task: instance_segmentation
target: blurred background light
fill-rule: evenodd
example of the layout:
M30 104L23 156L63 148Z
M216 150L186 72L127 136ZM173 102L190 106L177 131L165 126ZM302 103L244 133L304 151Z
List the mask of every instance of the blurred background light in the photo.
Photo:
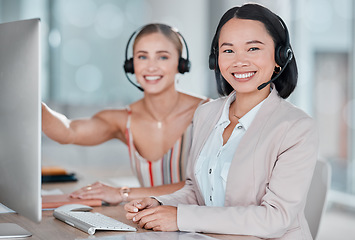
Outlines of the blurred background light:
M88 61L91 55L91 49L89 45L85 40L81 39L70 39L72 40L67 40L63 45L63 58L67 63L72 65L77 66L84 64Z
M97 7L94 1L92 0L65 0L67 1L63 1L63 12L65 17L66 18L62 19L67 21L71 24L77 27L88 27L92 25L95 19L96 11L97 11Z
M102 73L98 67L93 65L85 65L80 67L77 71L75 75L75 81L77 85L82 91L87 92L94 92L98 90L101 86L102 84Z
M123 24L124 23L123 14L121 9L115 5L108 3L105 4L99 7L96 17L95 22L95 29L97 33L100 37L109 39L114 38L120 35L122 30Z

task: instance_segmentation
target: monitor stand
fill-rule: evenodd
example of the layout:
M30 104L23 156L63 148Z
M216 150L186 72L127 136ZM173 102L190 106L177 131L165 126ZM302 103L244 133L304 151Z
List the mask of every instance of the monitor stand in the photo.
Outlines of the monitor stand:
M0 223L0 239L5 238L21 238L28 237L32 236L32 234L18 225L13 223Z

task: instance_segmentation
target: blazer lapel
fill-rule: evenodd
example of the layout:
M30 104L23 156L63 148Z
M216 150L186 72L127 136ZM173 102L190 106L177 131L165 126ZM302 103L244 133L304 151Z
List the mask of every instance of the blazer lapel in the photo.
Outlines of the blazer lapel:
M219 120L223 111L223 108L228 98L226 97L224 97L226 98L214 100L217 101L221 101L223 102L218 104L214 103L212 104L214 104L210 111L204 113L204 116L200 117L199 115L199 121L200 119L201 123L197 123L198 127L195 131L194 129L194 134L196 134L199 136L198 139L195 137L193 138L199 141L196 141L196 152L194 152L192 156L198 157L202 150L202 149L215 126ZM195 163L196 165L196 160Z
M210 103L206 103L215 105L211 105L211 110L207 112L203 111L203 116L198 116L199 122L194 125L197 128L193 130L194 134L198 135L200 137L193 136L193 140L195 145L192 149L195 151L191 153L192 158L189 158L194 167L188 167L188 169L192 171L190 176L194 178L195 186L197 189L196 193L197 199L200 205L205 205L204 199L201 194L201 190L198 183L197 179L195 178L195 174L196 164L200 154L208 138L219 120L221 115L223 111L223 108L228 98L222 98L215 100L220 102Z

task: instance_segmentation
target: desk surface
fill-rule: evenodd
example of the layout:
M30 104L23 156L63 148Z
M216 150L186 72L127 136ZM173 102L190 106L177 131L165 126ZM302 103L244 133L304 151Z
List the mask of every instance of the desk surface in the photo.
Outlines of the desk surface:
M15 223L19 225L32 233L32 237L24 239L33 240L63 240L86 239L90 237L90 235L59 220L53 217L53 210L47 210L42 212L42 221L39 223L35 223L17 214L11 213L0 214L0 223L6 222L11 223ZM117 206L110 206L94 207L93 212L99 212L105 215L113 218L132 226L137 227L133 222L125 218L125 211L122 204ZM84 177L77 182L67 183L43 184L42 188L46 190L55 189L60 189L65 193L69 193L86 185L98 180ZM256 240L260 238L249 236L224 235L214 234L202 234L205 236L209 236L217 239L234 240ZM106 231L98 230L94 236L96 238L129 234L137 234L130 232ZM154 233L153 231L137 228L138 229L137 233ZM185 238L181 238L177 233L177 237L172 239L187 239ZM141 239L135 237L132 239ZM145 237L144 239L150 239ZM157 239L155 236L153 239ZM160 239L166 239L165 237Z
M34 235L26 239L31 240L63 240L86 239L90 237L90 235L63 222L58 220L53 217L53 211L47 210L42 212L42 221L39 223L35 223L17 214L11 213L0 214L0 222L8 222L15 223L19 225L29 231ZM135 224L125 218L125 212L122 205L117 206L111 206L95 207L92 211L101 213L108 216L116 219L132 226L136 227ZM259 238L248 236L222 235L213 234L203 234L217 239L234 240L250 240L259 239ZM103 231L97 231L94 236L97 238L108 236L113 236L127 234L136 234L131 232ZM154 232L139 228L138 229L137 233L150 232Z

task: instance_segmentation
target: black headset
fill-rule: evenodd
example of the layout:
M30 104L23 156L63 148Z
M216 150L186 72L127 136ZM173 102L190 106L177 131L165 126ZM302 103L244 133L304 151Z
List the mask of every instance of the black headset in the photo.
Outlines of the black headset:
M133 37L145 27L146 25L142 27L133 32L128 41L126 46L125 53L125 60L123 68L124 68L125 74L128 80L135 86L142 91L144 91L144 89L132 81L127 74L128 73L134 74L134 70L133 57L132 57L128 59L128 53L129 45ZM186 59L180 56L178 66L178 72L182 74L183 74L190 71L191 64L189 60L189 52L187 44L185 39L180 32L173 28L167 25L165 25L169 27L172 31L178 34L183 41L186 51ZM164 25L165 24L158 24L160 25Z
M272 79L258 86L258 90L262 89L270 83L274 81L279 77L293 57L293 53L292 49L290 45L289 35L287 27L285 23L280 17L276 15L280 23L284 29L285 31L285 43L284 45L280 45L275 48L275 62L281 67L281 71L276 74ZM216 51L218 47L218 44L217 33L212 40L211 51L209 57L209 68L212 70L216 70L218 67L218 58L216 55Z
M286 67L293 57L293 53L292 49L290 45L289 34L287 27L283 20L278 16L277 17L279 20L285 31L285 44L277 47L275 53L275 60L277 64L284 68Z

